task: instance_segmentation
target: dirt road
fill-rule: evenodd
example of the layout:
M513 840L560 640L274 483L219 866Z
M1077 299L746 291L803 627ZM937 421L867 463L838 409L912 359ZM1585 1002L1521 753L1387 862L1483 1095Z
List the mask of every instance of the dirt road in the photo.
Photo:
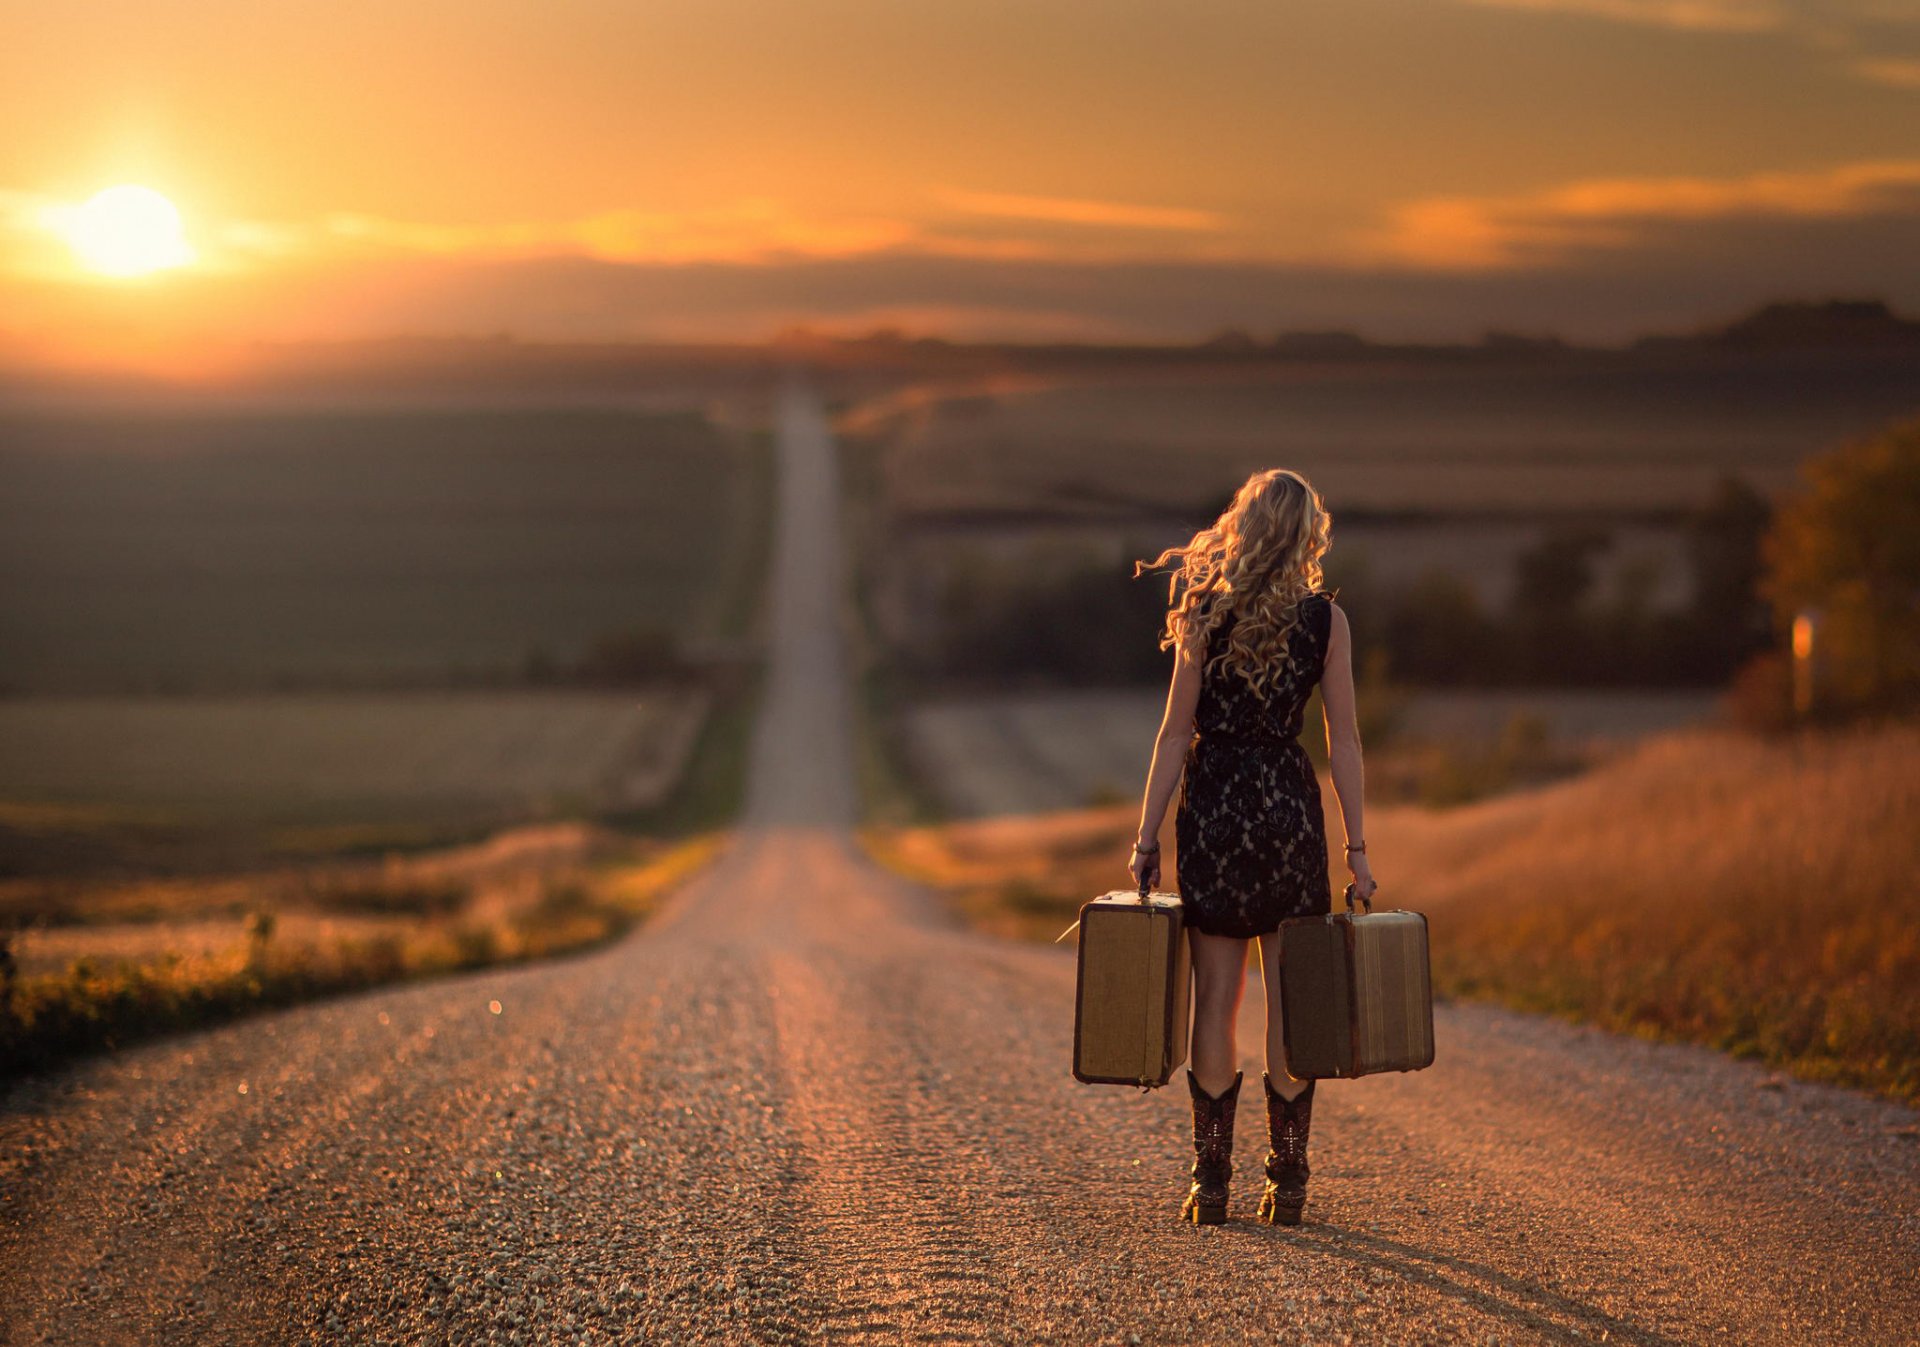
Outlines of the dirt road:
M854 849L833 464L817 406L796 388L783 401L774 673L757 741L749 819L738 846L637 937L588 957L357 996L159 1043L14 1088L0 1100L0 1340L11 1342L387 1342L1896 1343L1920 1340L1920 1118L1846 1092L1787 1082L1705 1051L1651 1045L1483 1008L1442 1007L1437 1064L1427 1072L1324 1086L1317 1106L1308 1223L1292 1232L1252 1224L1261 1139L1256 1062L1249 1059L1232 1224L1200 1231L1175 1223L1189 1153L1182 1093L1080 1087L1069 1076L1071 953L1001 944L956 930L921 893L865 864Z

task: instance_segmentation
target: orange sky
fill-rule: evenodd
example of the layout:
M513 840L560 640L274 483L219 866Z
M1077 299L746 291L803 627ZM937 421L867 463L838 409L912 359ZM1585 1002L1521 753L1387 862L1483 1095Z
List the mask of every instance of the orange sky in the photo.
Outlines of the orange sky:
M0 337L19 348L103 354L247 339L508 330L530 337L759 336L795 320L842 328L892 320L974 335L1196 336L1232 322L1262 331L1339 323L1386 336L1469 336L1492 324L1599 338L1718 319L1770 298L1847 292L1920 303L1920 0L760 0L338 0L324 7L218 0L0 2ZM142 279L107 279L81 269L45 214L121 181L154 186L178 204L196 262Z

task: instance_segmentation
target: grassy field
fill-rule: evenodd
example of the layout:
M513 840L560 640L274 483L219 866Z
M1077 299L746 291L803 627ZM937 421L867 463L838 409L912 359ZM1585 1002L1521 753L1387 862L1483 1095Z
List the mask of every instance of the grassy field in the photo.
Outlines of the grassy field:
M1582 605L1587 617L1620 614L1622 632L1686 610L1695 598L1701 563L1697 517L1730 477L1766 497L1788 488L1805 457L1913 412L1920 357L1894 350L1584 355L1503 362L1365 359L1089 370L1067 378L932 389L850 410L845 423L882 447L874 475L884 568L875 575L875 629L912 676L957 688L984 667L1011 684L1022 663L981 614L1035 605L1101 613L1093 630L1035 643L1053 677L1085 686L1125 683L1141 673L1124 655L1152 641L1148 582L1132 580L1132 561L1185 541L1253 470L1282 464L1304 471L1325 494L1335 520L1328 582L1348 589L1364 627L1415 587L1461 593L1491 616L1505 616L1542 544L1579 537L1592 584ZM1591 661L1592 683L1679 684L1724 679L1736 655L1661 658L1622 649L1623 674ZM1442 683L1459 663L1398 651L1395 676ZM1462 674L1469 683L1546 681L1511 668ZM1074 661L1051 651L1062 640L1097 655ZM1098 631L1130 632L1115 650L1099 644Z
M571 691L380 694L264 694L209 698L40 698L0 702L0 795L22 803L79 805L106 800L127 809L189 821L322 826L393 819L510 818L569 809L640 808L659 803L673 787L705 711L707 697L690 689L663 686L626 692Z
M767 436L682 414L478 407L468 410L11 412L0 415L0 647L0 918L0 1072L30 1069L139 1037L383 982L579 949L624 931L714 849L738 802L750 718L772 486Z
M57 904L0 904L0 1078L160 1034L215 1023L258 1010L404 979L544 957L597 945L627 930L720 850L722 834L708 833L672 842L646 840L572 825L504 833L476 846L366 863L334 862L205 880L140 879L68 885ZM22 929L12 924L30 915L35 925Z
M531 820L651 817L667 808L697 757L714 700L708 692L667 686L623 692L578 691L240 694L199 698L128 697L36 698L0 701L0 896L55 876L117 870L168 873L218 872L286 859L442 845ZM703 827L725 821L707 814Z
M17 695L0 700L0 877L73 867L229 868L283 855L435 845L527 820L618 815L632 821L660 817L712 714L740 709L713 691L750 684L772 488L767 436L681 413L477 407L293 412L195 409L0 413L0 687Z
M919 700L903 711L904 749L914 775L952 816L978 816L1045 812L1138 798L1167 694L1164 686L1134 690L1064 691L938 697ZM1418 800L1429 787L1451 803L1500 785L1489 777L1478 791L1467 778L1506 751L1511 758L1530 735L1539 766L1582 764L1617 750L1639 736L1709 718L1716 710L1712 694L1596 691L1459 692L1397 689L1363 698L1373 722L1362 727L1369 748L1375 799ZM1318 697L1309 702L1302 741L1317 759L1325 757Z
M1479 998L1589 1021L1620 1032L1701 1042L1800 1074L1920 1103L1920 893L1911 882L1920 853L1920 724L1908 723L1771 740L1711 728L1660 735L1577 779L1450 809L1373 807L1367 825L1383 906L1425 911L1431 922L1436 988L1445 996ZM1089 897L1127 884L1124 865L1137 805L1056 814L866 831L864 841L875 858L948 894L959 910L988 931L1051 940ZM1177 882L1177 854L1167 827L1167 887Z
M1911 354L1847 352L1662 362L1645 359L1489 366L1394 363L1304 364L1197 371L1130 369L1111 379L1080 379L923 402L891 418L897 440L888 465L887 490L891 507L904 512L997 509L1099 514L1120 507L1176 508L1212 502L1256 468L1282 463L1305 471L1339 507L1415 512L1671 507L1699 500L1720 471L1738 471L1763 486L1783 486L1804 455L1911 410L1914 366Z
M0 641L7 654L3 685L18 693L62 693L436 685L517 677L531 664L568 665L606 636L654 637L664 657L675 653L670 634L719 637L745 583L731 559L751 555L769 472L762 438L718 430L698 416L590 410L10 413L0 417Z

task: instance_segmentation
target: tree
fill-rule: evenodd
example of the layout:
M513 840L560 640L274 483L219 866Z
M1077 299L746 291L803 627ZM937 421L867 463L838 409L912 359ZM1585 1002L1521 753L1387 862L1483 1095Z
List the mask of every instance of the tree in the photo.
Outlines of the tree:
M1611 538L1602 530L1578 526L1551 528L1535 545L1517 557L1513 605L1517 616L1527 619L1560 619L1572 617L1584 603L1593 588L1595 575L1594 556L1608 546Z
M1878 710L1920 699L1920 417L1839 447L1802 465L1802 490L1784 505L1763 542L1763 591L1782 630L1790 629L1796 616L1810 611L1819 614L1817 657L1823 702L1832 710Z
M1772 517L1768 500L1743 480L1730 474L1721 476L1710 500L1686 522L1686 546L1693 574L1692 610L1699 620L1720 625L1748 640L1754 635L1755 611L1763 621L1766 610L1756 591L1762 571L1760 549Z
M1456 572L1430 565L1392 598L1388 634L1394 675L1409 681L1445 685L1472 685L1484 680L1498 669L1503 651L1471 583Z
M1621 652L1595 650L1596 636L1584 612L1595 583L1595 556L1607 548L1611 537L1600 529L1577 525L1554 526L1516 559L1515 586L1511 602L1517 646L1514 667L1524 678L1536 682L1601 682L1618 673Z
M1766 497L1737 476L1723 474L1709 500L1685 521L1684 541L1692 579L1692 595L1686 611L1658 624L1669 629L1658 639L1670 665L1719 682L1772 641L1772 614L1758 587L1762 576L1761 543L1771 522L1772 508Z

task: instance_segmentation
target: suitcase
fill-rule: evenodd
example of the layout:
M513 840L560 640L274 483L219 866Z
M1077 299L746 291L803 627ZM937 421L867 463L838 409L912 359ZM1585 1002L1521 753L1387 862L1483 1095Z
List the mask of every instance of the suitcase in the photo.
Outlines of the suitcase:
M1186 1058L1190 1020L1190 960L1181 899L1175 894L1148 893L1144 885L1139 892L1113 891L1081 907L1072 1074L1081 1082L1135 1085L1147 1089L1163 1086Z
M1281 977L1285 1048L1289 1073L1298 1079L1355 1077L1378 1072L1418 1070L1433 1064L1434 1051L1427 921L1422 914L1399 910L1374 913L1367 899L1365 915L1355 915L1355 886L1347 885L1345 913L1290 919L1282 923Z

